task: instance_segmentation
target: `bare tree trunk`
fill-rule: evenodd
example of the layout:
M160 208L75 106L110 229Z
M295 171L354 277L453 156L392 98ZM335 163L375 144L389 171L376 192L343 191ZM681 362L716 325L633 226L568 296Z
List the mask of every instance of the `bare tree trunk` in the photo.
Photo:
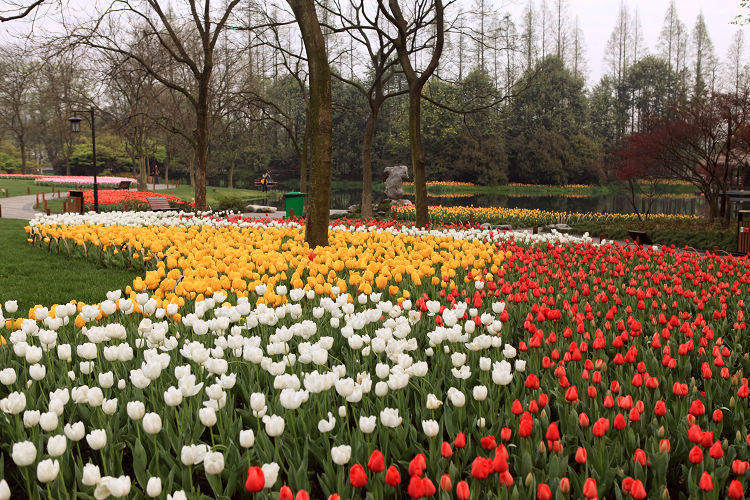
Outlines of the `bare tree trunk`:
M310 0L287 0L298 23L307 54L309 70L310 99L307 120L309 124L311 152L310 179L310 194L308 198L308 208L305 240L312 248L328 245L328 231L330 212L330 193L332 162L331 158L332 148L332 98L330 69L328 64L325 41L318 20L314 2Z
M27 173L26 158L26 145L23 135L18 136L19 147L21 155L21 159L22 173L25 174Z
M207 209L206 200L206 182L207 160L209 141L208 135L209 119L208 84L210 77L210 69L208 75L204 74L200 83L199 96L196 111L196 128L194 131L194 137L195 157L196 161L194 190L195 192L195 204L196 210L203 211Z
M411 89L409 95L409 133L411 148L411 152L414 175L416 215L416 223L417 227L427 227L429 222L428 215L426 181L425 161L422 143L421 130L421 87Z
M139 153L138 160L139 166L138 189L140 191L146 191L148 188L148 181L147 183L148 172L146 171L145 162L143 156Z
M378 111L378 108L372 108L371 113L368 119L363 139L362 159L363 179L363 183L361 201L361 214L362 218L373 217L372 203L373 202L371 152Z
M228 174L227 187L231 189L233 188L233 175L236 161L236 157L235 154L231 154L230 157L230 161L229 170Z

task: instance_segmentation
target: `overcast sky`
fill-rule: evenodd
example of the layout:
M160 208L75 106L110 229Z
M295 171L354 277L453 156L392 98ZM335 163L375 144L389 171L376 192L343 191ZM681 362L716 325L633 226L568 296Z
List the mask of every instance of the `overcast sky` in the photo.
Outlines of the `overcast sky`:
M614 27L621 3L620 0L567 0L568 15L572 21L578 15L580 26L584 34L586 45L586 58L588 65L588 74L587 85L591 86L598 82L604 71L605 66L604 59L606 44ZM743 13L739 0L676 0L676 6L680 18L691 33L699 12L703 12L706 24L715 49L715 55L723 62L726 58L726 54L736 30L743 29L747 46L750 41L750 26L740 26L731 24L737 14ZM637 9L643 31L644 38L650 52L656 52L658 38L670 0L625 0L624 3L634 14ZM526 0L517 0L511 9L515 19L527 4ZM746 49L747 58L750 63L750 49ZM548 6L552 6L555 0L548 0ZM535 0L538 6L540 0Z

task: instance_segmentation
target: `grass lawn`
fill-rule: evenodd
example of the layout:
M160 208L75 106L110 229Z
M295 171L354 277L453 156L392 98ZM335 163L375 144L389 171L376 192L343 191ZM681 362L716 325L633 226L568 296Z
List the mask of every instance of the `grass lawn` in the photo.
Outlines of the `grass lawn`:
M24 229L28 221L12 219L0 219L0 278L0 303L9 300L18 300L19 310L30 308L37 304L48 306L58 303L66 303L73 298L87 303L98 302L106 298L106 291L122 289L131 284L138 271L115 268L104 268L81 258L70 257L64 253L48 252L46 247L33 247L27 240L27 235Z
M0 178L0 188L8 189L9 196L17 196L29 194L26 188L30 189L30 193L32 194L44 192L49 193L53 191L53 187L36 185L33 180L13 179L6 179ZM61 187L60 191L64 191ZM4 197L0 196L0 200Z

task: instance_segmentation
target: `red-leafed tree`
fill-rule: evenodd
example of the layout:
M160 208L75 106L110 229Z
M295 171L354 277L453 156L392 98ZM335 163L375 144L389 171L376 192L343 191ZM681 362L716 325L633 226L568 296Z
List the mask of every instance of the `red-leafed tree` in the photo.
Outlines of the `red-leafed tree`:
M620 153L619 174L622 179L661 176L683 180L692 184L702 192L709 207L709 220L720 216L729 217L726 207L726 194L734 172L744 160L743 148L747 148L748 138L745 131L750 117L750 99L747 92L735 94L725 94L715 93L670 107L665 116L652 121L645 132L634 134L624 139Z

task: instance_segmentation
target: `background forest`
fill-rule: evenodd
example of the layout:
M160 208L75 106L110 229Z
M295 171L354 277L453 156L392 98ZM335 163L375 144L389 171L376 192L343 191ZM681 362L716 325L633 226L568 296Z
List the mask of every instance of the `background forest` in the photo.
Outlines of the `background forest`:
M646 46L637 13L625 6L613 7L614 28L607 43L606 74L597 82L588 82L583 33L564 0L529 2L520 18L514 18L486 0L476 0L470 5L446 4L446 43L437 69L423 89L422 126L428 180L456 180L491 186L511 182L542 184L600 184L617 178L618 153L625 138L643 132L673 105L716 93L745 94L749 83L745 40L739 28L727 54L716 54L702 15L693 20L682 20L674 0L665 13L658 45ZM189 183L196 166L191 143L194 117L184 94L166 85L143 67L143 61L179 82L184 68L164 56L164 48L141 36L142 27L134 25L118 30L119 43L140 57L140 64L112 50L100 50L88 39L74 50L62 50L53 35L39 34L34 44L7 43L0 52L0 172L24 173L43 168L71 175L91 174L91 147L86 134L71 135L67 119L71 109L95 106L97 119L97 156L100 172L131 173L143 181L155 164L167 178ZM250 0L237 7L216 45L211 87L207 185L247 187L268 168L277 180L297 179L308 155L306 138L307 76L298 37L284 14ZM371 110L368 94L376 67L370 60L349 19L352 9L325 1L318 6L333 77L333 180L362 180L362 144ZM392 55L385 54L382 104L377 115L371 153L374 180L382 179L383 167L396 163L410 164L407 81ZM419 66L424 55L415 48L414 63ZM76 45L75 33L67 33L67 43ZM422 42L429 46L431 34L425 30ZM194 85L186 74L185 86Z

